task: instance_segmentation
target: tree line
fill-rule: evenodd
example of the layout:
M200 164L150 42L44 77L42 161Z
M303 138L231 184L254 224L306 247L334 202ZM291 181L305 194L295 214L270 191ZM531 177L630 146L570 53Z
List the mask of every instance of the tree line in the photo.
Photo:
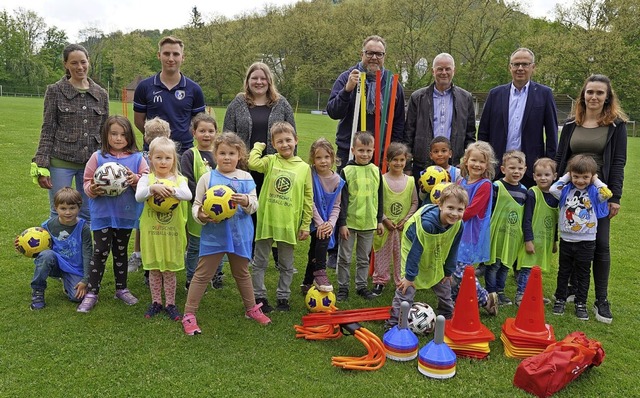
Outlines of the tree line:
M384 66L402 75L405 90L413 90L431 83L430 65L434 56L444 51L452 54L456 62L455 83L469 91L482 93L497 85L510 81L508 63L510 52L519 47L528 47L536 53L535 80L551 87L555 94L576 97L585 78L593 72L609 75L625 109L633 116L640 105L640 25L635 21L640 12L640 0L577 0L571 6L557 5L553 16L547 19L535 19L523 13L519 3L501 0L453 0L446 2L427 0L313 0L282 7L268 6L257 12L245 13L232 19L216 15L205 18L193 6L190 21L172 30L104 33L94 27L80 31L80 40L90 53L93 79L109 90L112 98L118 98L122 89L138 76L147 77L160 69L156 56L158 39L167 34L176 35L185 41L185 61L182 71L202 86L209 105L226 105L242 87L245 69L258 59L270 65L276 77L279 90L295 105L323 108L334 80L343 70L357 62L362 41L367 35L378 34L386 39L388 51ZM43 19L33 11L19 9L0 12L0 85L22 92L44 92L45 86L57 80L63 75L61 53L68 40L66 33L55 27L47 27Z

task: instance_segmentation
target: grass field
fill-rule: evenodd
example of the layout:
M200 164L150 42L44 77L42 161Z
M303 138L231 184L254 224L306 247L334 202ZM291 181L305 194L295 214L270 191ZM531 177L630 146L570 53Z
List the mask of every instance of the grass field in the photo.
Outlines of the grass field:
M230 277L226 279L224 289L209 292L202 301L198 317L203 334L195 337L184 336L180 324L162 316L148 321L143 315L150 298L141 272L130 275L130 288L142 301L132 308L113 298L114 284L110 261L103 282L99 303L90 314L77 314L74 305L65 299L59 282L51 279L46 293L47 307L39 312L29 311L32 261L15 253L12 244L15 235L27 227L38 225L48 216L47 194L29 181L29 164L37 146L42 118L42 99L0 98L0 157L2 164L0 200L0 297L2 320L0 324L0 397L51 397L102 396L125 397L213 396L308 397L332 396L349 397L387 396L474 397L529 397L511 385L519 360L505 358L499 338L500 328L506 317L515 317L516 306L503 308L495 319L482 314L481 319L496 335L488 361L458 360L456 378L444 381L427 379L417 372L417 361L401 363L390 361L380 370L373 372L343 371L331 366L330 357L336 355L364 355L363 346L351 336L332 341L312 342L295 339L293 327L306 312L297 288L301 282L306 264L306 241L296 249L296 266L300 271L294 277L291 313L272 313L273 324L266 328L244 318L241 299ZM600 367L589 370L557 397L640 397L636 380L640 370L638 334L640 322L636 300L640 275L638 242L640 218L640 206L633 204L640 195L640 139L630 139L625 188L621 211L612 224L612 268L609 292L615 319L610 326L597 322L592 315L589 322L578 321L570 309L564 317L554 317L547 306L545 319L554 326L558 341L572 331L580 330L603 343L607 358ZM309 144L323 134L332 140L336 123L325 116L298 114L296 119L300 136L300 155L306 159ZM341 308L346 309L389 305L393 294L389 288L381 297L369 303L354 295ZM274 302L277 271L271 266L267 274L270 299ZM551 296L555 287L555 274L543 275L545 296ZM185 302L184 274L179 273L177 304L181 308ZM362 324L380 336L383 332L382 322ZM418 293L417 299L435 303L431 291ZM509 277L506 292L513 297L515 281ZM112 113L121 113L121 104L112 102ZM214 109L218 120L222 122L224 109ZM593 287L590 292L589 309L593 301ZM421 337L421 347L431 339ZM335 283L335 273L330 270L330 277Z

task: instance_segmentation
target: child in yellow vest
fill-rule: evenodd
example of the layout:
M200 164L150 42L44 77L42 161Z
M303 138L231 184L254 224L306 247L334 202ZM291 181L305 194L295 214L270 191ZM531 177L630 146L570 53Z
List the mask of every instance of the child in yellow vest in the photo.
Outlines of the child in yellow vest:
M259 203L256 232L253 273L252 277L256 303L262 304L262 312L267 313L272 310L267 299L267 292L264 279L272 244L276 241L280 276L276 292L277 303L276 310L289 311L290 288L293 277L294 248L298 240L308 239L312 219L313 197L312 179L310 166L295 154L297 135L292 125L286 122L275 122L271 129L271 141L278 154L261 156L267 144L259 142L255 143L249 157L249 169L265 174L263 186L259 195Z
M515 264L519 252L523 245L522 221L527 193L526 187L520 181L526 172L526 163L525 154L520 151L513 150L505 152L500 169L504 177L493 183L493 207L490 224L491 250L490 258L486 266L485 276L485 288L490 293L497 292L499 305L511 305L512 301L504 293L509 268Z
M215 163L213 151L213 144L217 129L217 123L214 117L203 112L198 114L192 119L191 126L191 130L197 144L183 153L180 160L181 170L182 175L187 178L189 188L194 199L196 190L197 183L204 174L215 168ZM187 222L187 237L188 243L185 261L186 271L186 278L185 289L188 290L192 278L195 272L199 256L200 238L202 225L196 222L193 217L188 217ZM222 263L221 263L212 281L212 285L217 288L222 288Z
M385 231L382 223L383 211L383 195L381 171L371 161L374 150L374 139L371 133L366 131L356 132L351 150L354 158L339 172L346 185L342 189L341 209L337 224L340 233L339 254L337 270L339 288L336 301L344 301L348 299L350 279L350 267L354 243L356 246L356 276L355 281L357 294L367 300L375 298L367 286L369 263L369 256L373 242L374 230L379 236Z
M533 178L537 185L528 189L524 208L523 225L524 244L519 253L517 263L518 270L516 298L516 305L520 306L529 277L531 268L537 264L544 271L548 271L552 260L552 254L557 252L557 244L558 236L557 232L558 210L559 201L550 192L550 188L557 176L556 169L556 162L549 158L539 158L534 164ZM550 300L543 298L546 305Z
M184 255L186 244L186 233L185 229L188 212L188 206L192 196L188 186L187 179L180 174L177 167L177 153L174 142L170 139L165 137L160 137L153 140L149 147L149 155L151 166L151 174L143 175L138 184L135 197L138 202L144 202L144 208L140 220L141 250L145 270L149 270L149 284L151 292L152 302L145 314L145 318L150 318L165 310L171 320L179 321L182 317L175 304L176 278L176 272L184 269ZM174 197L182 202L177 207L168 213L159 213L150 207L146 199L152 196L158 199L170 197ZM175 188L160 183L158 179L164 179L172 181L176 184ZM162 305L162 292L164 286L165 306Z
M405 175L404 168L409 157L408 148L403 143L391 143L387 150L387 158L389 169L382 177L384 213L382 222L385 228L383 234L374 236L373 243L374 255L373 288L372 293L377 296L381 294L384 287L390 280L390 265L392 265L394 280L397 286L400 282L400 257L401 235L406 222L418 208L418 197L414 177Z
M464 228L462 221L463 214L468 202L468 196L466 190L455 183L444 188L438 204L428 204L421 207L408 220L402 236L402 278L396 291L392 304L391 315L385 326L388 329L398 324L401 301L407 301L412 305L417 289L432 289L438 298L438 315L442 315L448 319L452 317L454 305L451 295L452 274L455 270L458 248Z

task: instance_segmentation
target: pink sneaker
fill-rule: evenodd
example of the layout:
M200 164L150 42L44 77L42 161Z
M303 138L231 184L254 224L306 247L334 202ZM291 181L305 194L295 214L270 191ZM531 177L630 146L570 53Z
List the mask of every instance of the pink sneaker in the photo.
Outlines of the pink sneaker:
M250 309L246 311L245 316L245 317L249 319L253 319L263 325L268 325L272 321L261 311L262 303L258 303Z
M81 303L79 304L77 308L77 312L86 313L90 312L97 302L98 300L98 294L88 292L85 296Z
M201 330L198 326L197 324L195 315L192 313L185 313L182 319L182 323L185 334L190 335L192 335L201 334Z
M114 297L115 298L119 299L126 303L128 305L133 305L137 304L139 300L129 291L130 290L126 288L124 289L120 289L116 290Z

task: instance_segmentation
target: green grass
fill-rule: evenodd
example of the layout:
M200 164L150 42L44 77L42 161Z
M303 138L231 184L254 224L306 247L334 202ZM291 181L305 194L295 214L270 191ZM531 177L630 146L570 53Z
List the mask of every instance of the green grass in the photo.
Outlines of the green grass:
M500 328L505 319L516 315L516 307L502 308L499 317L492 318L482 314L481 319L497 336L491 344L491 358L486 361L458 360L456 378L444 381L427 379L417 372L417 361L403 363L388 361L381 370L373 372L343 371L331 366L330 357L336 355L362 355L365 349L353 336L333 341L312 342L295 339L293 327L306 312L296 287L301 283L306 262L307 241L296 249L296 267L301 271L293 278L292 312L272 314L273 324L265 328L244 318L241 299L230 277L225 279L225 289L209 292L202 301L198 317L203 334L196 337L184 336L180 324L163 317L147 321L143 316L149 297L141 272L130 275L130 289L142 299L140 304L130 307L112 298L114 287L112 272L108 263L99 303L90 314L76 314L74 305L65 299L59 282L52 279L46 292L47 308L37 313L29 310L32 261L15 253L11 245L15 235L27 227L40 224L48 215L47 193L31 183L28 176L29 164L37 146L42 116L42 100L0 97L0 158L2 162L0 201L0 262L2 269L0 280L0 300L3 320L0 326L0 397L129 396L250 396L273 397L296 396L450 396L525 397L529 396L511 385L519 360L505 358L499 338ZM637 332L640 328L637 306L639 275L637 240L640 221L639 206L632 204L640 194L639 167L640 139L630 139L628 161L622 210L612 225L612 269L609 292L615 321L609 326L595 321L579 322L570 311L563 317L554 317L547 306L546 318L554 327L558 339L577 329L603 342L607 357L600 367L589 370L557 397L637 397L636 376L640 370ZM323 134L332 141L336 123L325 116L298 114L296 119L300 136L300 155L306 159L310 142ZM393 293L388 289L381 297L369 304L355 295L341 308L345 309L389 305ZM274 301L277 271L271 266L266 274L270 297ZM554 273L544 274L544 294L551 297L555 284ZM184 276L181 272L177 297L179 307L185 302ZM384 329L379 321L362 324L381 336ZM419 292L418 299L435 303L432 292ZM507 291L512 297L516 290L513 278L508 278ZM121 113L121 104L112 102L112 113ZM218 120L222 122L224 109L215 109ZM421 347L430 339L421 337ZM330 270L330 278L335 282L335 274Z

